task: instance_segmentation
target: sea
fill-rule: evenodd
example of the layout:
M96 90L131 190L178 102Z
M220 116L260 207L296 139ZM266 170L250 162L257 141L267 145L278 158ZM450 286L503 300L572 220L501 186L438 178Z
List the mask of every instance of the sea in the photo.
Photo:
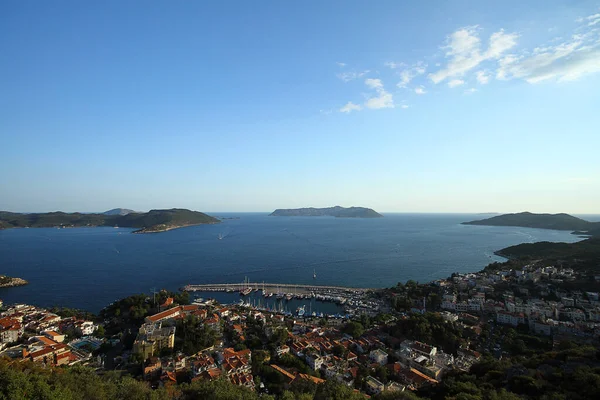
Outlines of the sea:
M461 222L486 218L490 215L458 214L385 214L384 218L364 219L321 217L272 217L265 213L215 213L214 216L225 218L220 224L194 226L153 234L132 234L133 229L108 227L92 228L41 228L0 230L0 274L26 279L30 285L11 288L0 288L0 298L6 303L25 303L48 307L56 305L97 312L113 301L137 293L150 293L155 290L176 290L188 284L225 283L241 283L247 278L252 282L329 285L376 288L389 287L408 280L424 282L447 277L454 272L472 272L480 270L493 261L506 261L493 252L520 243L541 241L574 242L583 239L568 232L525 228L462 225ZM228 295L233 300L233 294L215 293L215 297ZM588 220L600 220L588 215Z

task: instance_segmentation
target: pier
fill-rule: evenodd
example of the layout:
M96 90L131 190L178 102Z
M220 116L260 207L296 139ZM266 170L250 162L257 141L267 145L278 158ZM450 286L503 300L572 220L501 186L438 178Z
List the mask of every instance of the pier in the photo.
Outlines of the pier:
M264 290L270 293L331 293L350 293L355 294L364 293L373 289L367 288L344 287L338 286L304 285L255 282L247 282L243 283L199 284L189 284L181 289L189 292L200 291L237 291L249 288L256 290Z

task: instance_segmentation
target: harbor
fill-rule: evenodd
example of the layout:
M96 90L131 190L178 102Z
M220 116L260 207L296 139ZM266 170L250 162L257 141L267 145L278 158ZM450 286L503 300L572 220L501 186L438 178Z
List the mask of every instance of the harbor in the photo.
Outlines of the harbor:
M371 314L380 310L381 303L370 296L374 289L333 286L305 285L258 282L251 282L247 278L242 283L194 284L186 285L182 290L193 293L195 297L210 297L224 304L237 304L259 309L297 315L307 317L344 317L364 313Z

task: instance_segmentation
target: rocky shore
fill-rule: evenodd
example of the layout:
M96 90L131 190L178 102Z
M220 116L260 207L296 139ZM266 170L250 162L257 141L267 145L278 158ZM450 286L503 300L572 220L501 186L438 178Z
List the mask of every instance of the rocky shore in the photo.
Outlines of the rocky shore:
M11 287L27 285L28 283L27 281L21 278L15 278L2 275L0 275L0 288L5 287Z

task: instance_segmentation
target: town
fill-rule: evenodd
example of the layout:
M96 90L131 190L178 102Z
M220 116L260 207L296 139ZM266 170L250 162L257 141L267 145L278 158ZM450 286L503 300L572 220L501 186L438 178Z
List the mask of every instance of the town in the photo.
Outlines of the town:
M500 360L531 351L556 350L565 343L596 344L600 335L600 299L597 291L571 290L569 283L584 279L595 281L600 277L583 276L572 268L534 263L508 263L490 266L479 273L454 274L447 279L421 284L411 281L386 289L356 291L345 302L359 305L345 316L285 312L257 307L243 301L238 304L223 305L211 299L191 301L189 292L159 292L152 296L138 295L110 304L96 317L72 310L48 310L30 305L20 304L3 306L0 318L0 354L16 362L30 361L49 367L85 365L98 370L119 370L146 382L152 388L168 387L190 382L224 380L257 393L277 395L291 388L314 387L329 381L367 397L390 393L418 393L441 384L446 376L468 371L485 357Z

